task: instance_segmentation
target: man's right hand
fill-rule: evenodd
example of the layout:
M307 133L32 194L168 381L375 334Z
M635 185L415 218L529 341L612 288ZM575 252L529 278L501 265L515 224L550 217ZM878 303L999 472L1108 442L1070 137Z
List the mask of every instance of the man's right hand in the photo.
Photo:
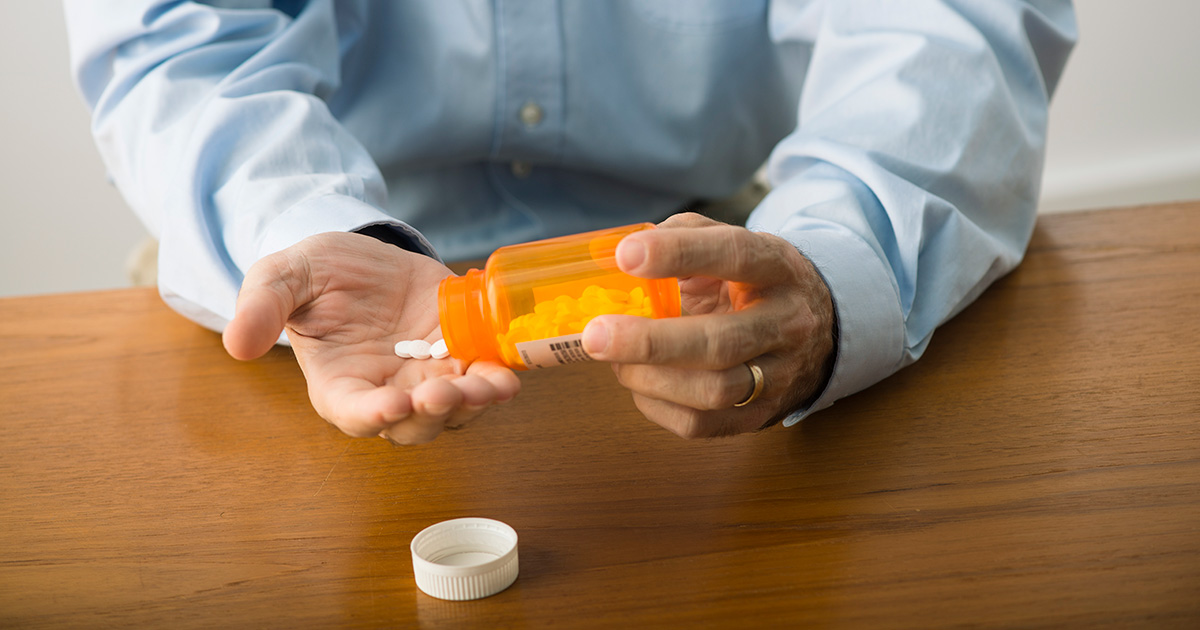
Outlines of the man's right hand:
M318 234L255 263L244 278L234 318L224 331L223 342L230 355L243 361L265 355L285 328L307 382L311 402L320 415L351 436L379 435L401 445L432 441L446 426L456 427L478 415L493 404L508 401L520 391L520 381L511 370L497 363L480 361L465 366L455 359L431 360L400 359L394 352L394 343L407 339L425 339L431 342L440 337L436 291L441 280L453 272L436 261L357 233Z

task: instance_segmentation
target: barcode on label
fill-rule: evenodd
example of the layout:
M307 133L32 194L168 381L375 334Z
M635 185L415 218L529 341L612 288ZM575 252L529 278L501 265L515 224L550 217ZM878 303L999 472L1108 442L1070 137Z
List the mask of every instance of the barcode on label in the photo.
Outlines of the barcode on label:
M527 367L533 369L589 361L593 359L582 349L581 334L575 334L519 343L516 348L520 356Z
M575 338L574 340L552 343L550 347L559 363L562 364L578 362L590 360L590 357L583 351L581 340Z

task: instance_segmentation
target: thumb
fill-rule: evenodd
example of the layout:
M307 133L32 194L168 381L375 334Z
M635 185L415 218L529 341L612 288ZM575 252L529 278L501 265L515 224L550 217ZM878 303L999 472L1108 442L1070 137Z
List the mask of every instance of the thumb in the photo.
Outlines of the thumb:
M273 347L292 313L310 300L310 281L302 254L290 248L261 259L252 266L244 278L238 298L234 317L226 327L222 335L224 347L231 356L242 361L260 357Z

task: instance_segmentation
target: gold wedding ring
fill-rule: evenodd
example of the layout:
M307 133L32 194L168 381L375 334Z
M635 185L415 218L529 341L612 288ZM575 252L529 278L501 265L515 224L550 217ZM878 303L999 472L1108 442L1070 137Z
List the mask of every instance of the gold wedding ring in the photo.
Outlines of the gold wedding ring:
M761 368L751 359L744 364L749 368L754 381L753 386L753 390L747 398L739 403L735 403L733 407L742 407L751 403L759 396L763 389L764 385L764 377Z

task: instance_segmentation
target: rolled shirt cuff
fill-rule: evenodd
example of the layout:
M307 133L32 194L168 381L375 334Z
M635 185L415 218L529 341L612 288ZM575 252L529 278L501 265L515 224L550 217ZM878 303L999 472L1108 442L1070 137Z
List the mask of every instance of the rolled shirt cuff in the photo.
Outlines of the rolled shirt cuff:
M812 404L789 415L784 421L784 426L791 426L805 417L830 406L837 400L858 392L888 377L901 367L904 353L904 321L899 303L898 292L889 274L870 246L853 234L826 229L784 232L779 235L795 245L815 266L830 289L838 327L837 352L831 376L824 390Z
M354 232L371 226L382 225L390 226L400 240L395 243L405 249L430 256L440 261L435 249L424 236L414 228L367 203L352 197L341 195L326 195L306 200L291 207L273 220L259 246L258 257L260 258L287 248L310 236L325 232Z
M797 199L797 195L778 196L767 198L748 224L749 229L772 233L790 242L812 262L827 285L831 294L837 325L836 354L830 378L823 390L811 404L791 412L783 421L784 426L791 426L808 416L832 405L835 401L865 389L891 375L904 365L905 347L905 322L897 286L888 267L875 248L866 240L844 224L825 219L787 213L786 219L775 222L771 217L787 212L782 205ZM838 199L824 199L823 204L846 204L845 212L853 214L860 212L853 197ZM769 222L781 225L783 229L770 229Z

